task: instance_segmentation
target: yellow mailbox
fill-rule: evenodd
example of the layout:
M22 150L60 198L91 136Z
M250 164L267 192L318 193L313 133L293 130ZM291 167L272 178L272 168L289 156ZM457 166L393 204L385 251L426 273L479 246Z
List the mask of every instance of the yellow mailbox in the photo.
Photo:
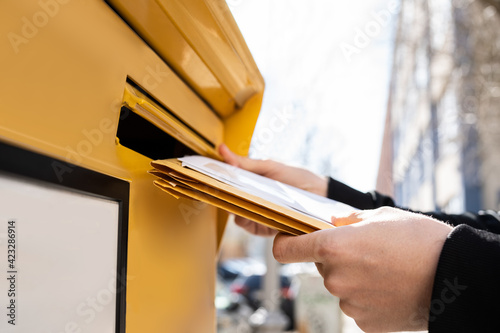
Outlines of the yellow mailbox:
M217 157L217 146L223 141L240 154L246 154L261 105L264 83L225 2L221 0L7 0L0 2L1 21L0 90L0 277L1 332L215 332L215 264L226 216L215 208L185 199L176 200L155 187L148 172L151 160L174 157L192 153Z

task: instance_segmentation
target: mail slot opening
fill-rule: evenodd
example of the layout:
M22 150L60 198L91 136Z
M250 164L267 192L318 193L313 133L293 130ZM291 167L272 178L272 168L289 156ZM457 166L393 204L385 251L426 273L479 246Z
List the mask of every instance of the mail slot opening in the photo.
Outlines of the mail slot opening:
M122 145L134 151L154 160L161 159L180 157L187 155L193 155L195 152L172 136L166 133L148 121L124 106L121 109L119 122L117 132L117 137Z

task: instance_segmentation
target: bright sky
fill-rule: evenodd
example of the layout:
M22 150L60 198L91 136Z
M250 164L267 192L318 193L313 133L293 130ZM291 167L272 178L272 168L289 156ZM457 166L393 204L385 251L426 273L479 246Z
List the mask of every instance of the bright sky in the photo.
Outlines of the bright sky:
M318 173L330 175L356 188L366 191L374 189L378 165L389 83L393 33L399 0L356 0L346 1L316 0L227 0L227 1L266 82L264 101L252 144L251 156L257 158L270 158L296 165L302 165Z

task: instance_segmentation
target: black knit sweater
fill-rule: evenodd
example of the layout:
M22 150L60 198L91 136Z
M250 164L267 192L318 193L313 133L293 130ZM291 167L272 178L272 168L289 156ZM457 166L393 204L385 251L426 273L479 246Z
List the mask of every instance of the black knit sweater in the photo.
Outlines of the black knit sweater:
M500 332L500 217L497 211L482 211L476 214L469 213L452 215L436 212L422 212L425 214L454 226L454 230L449 234L441 252L435 277L428 322L429 333L444 332ZM396 207L393 199L375 191L366 193L358 191L342 183L330 178L328 189L328 197L359 209L373 209L384 206Z

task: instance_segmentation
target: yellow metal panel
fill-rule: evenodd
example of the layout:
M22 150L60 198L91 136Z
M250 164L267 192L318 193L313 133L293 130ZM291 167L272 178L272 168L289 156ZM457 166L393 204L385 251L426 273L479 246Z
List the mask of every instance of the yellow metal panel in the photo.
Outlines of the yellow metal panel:
M234 101L203 61L187 42L167 16L155 0L107 0L120 14L161 57L216 111L223 116L233 112L235 105Z
M259 93L250 98L242 109L232 115L224 120L224 131L225 143L235 152L240 155L247 155L251 142L254 129L262 103L263 93Z
M145 40L204 98L221 117L225 118L239 111L254 94L262 93L264 86L263 80L224 0L142 0L138 1L126 0L108 0ZM213 77L218 84L214 84ZM202 66L198 60L203 61ZM160 8L163 15L157 9Z
M246 44L234 18L230 12L228 5L225 1L206 1L205 3L210 10L214 18L224 33L228 41L246 68L247 74L250 80L250 84L253 86L254 90L261 93L264 89L264 82L259 70Z
M131 197L132 207L130 216L129 263L127 297L127 332L215 332L215 308L213 303L215 292L215 227L216 210L206 206L201 206L196 201L181 199L167 199L165 194L158 190L151 191L151 177L145 173L144 169L138 171L133 180L134 190ZM130 159L128 152L123 148L124 158ZM144 165L149 167L149 159Z
M229 93L234 99L238 107L242 107L247 98L253 95L256 91L250 84L246 70L243 64L234 52L231 46L226 39L224 33L216 23L213 17L203 1L195 0L157 0L160 5L178 28L183 34L189 43L210 69Z

